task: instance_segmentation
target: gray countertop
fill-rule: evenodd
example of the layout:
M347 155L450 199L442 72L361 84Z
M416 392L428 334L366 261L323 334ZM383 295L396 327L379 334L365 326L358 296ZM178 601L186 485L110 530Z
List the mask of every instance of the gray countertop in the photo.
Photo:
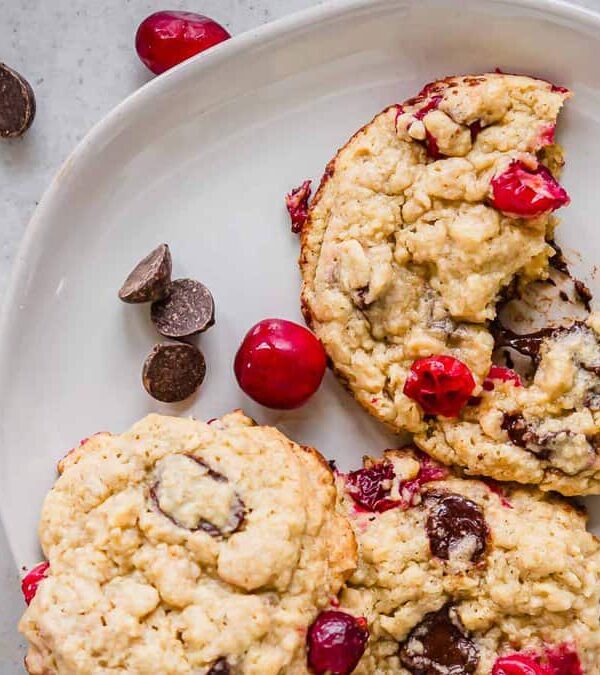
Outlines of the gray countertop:
M151 0L0 0L0 59L27 77L36 92L38 111L34 126L23 139L0 142L0 199L2 218L0 233L0 289L4 289L26 225L45 188L62 162L88 129L128 95L152 77L139 61L132 46L137 25L148 14L163 8L193 10L209 15L224 25L234 35L258 25L324 1L319 0L171 0L164 4ZM23 608L19 587L19 572L14 567L0 526L0 595L2 608L0 626L0 674L11 675L24 672L22 662L24 647L16 631L16 623ZM600 0L582 0L579 4L600 9Z

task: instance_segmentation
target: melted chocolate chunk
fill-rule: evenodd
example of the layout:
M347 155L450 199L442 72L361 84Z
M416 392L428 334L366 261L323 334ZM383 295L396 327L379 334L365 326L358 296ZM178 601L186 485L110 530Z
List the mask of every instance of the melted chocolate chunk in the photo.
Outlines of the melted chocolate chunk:
M588 312L591 311L591 300L594 298L590 290L585 283L580 280L574 279L574 287L577 294L579 298L582 302L585 308Z
M126 279L118 294L121 300L128 303L137 303L152 302L162 299L167 295L169 285L171 281L172 260L168 244L161 244L139 262Z
M157 481L150 489L150 495L153 501L160 512L173 523L177 526L192 531L203 531L215 538L225 538L233 534L241 529L245 521L246 509L244 502L236 491L235 496L229 519L229 523L225 528L220 528L207 520L201 519L195 528L188 528L171 515L163 510L160 505L160 481ZM206 462L199 458L188 454L187 457L198 464L206 470L206 474L214 481L222 483L228 483L229 479L224 475L210 468Z
M427 614L421 623L415 627L409 635L406 641L400 648L399 655L402 664L415 675L467 675L475 672L479 662L479 650L476 644L468 637L457 616L450 616L454 613L451 606L447 605L437 612Z
M426 524L426 529L432 554L438 558L448 561L453 554L461 556L461 547L464 547L464 552L468 554L470 561L474 562L479 560L485 551L487 546L488 528L483 513L476 503L458 494L449 494L430 492L425 496L425 503L429 506L430 512Z
M547 242L555 251L554 255L549 258L548 261L551 266L558 271L570 276L570 272L562 251L560 247L553 239Z
M222 657L217 660L212 666L206 675L230 675L232 671L228 663L226 658Z

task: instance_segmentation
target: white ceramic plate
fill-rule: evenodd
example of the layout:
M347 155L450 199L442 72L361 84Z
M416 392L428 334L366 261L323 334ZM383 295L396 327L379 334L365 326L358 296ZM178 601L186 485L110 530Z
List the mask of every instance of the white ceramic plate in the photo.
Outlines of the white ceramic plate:
M560 134L569 154L564 182L573 199L558 239L583 257L570 256L577 272L594 285L589 273L600 249L600 233L594 208L600 183L600 16L550 1L468 0L364 0L331 4L243 35L153 81L121 105L84 139L54 180L32 220L16 267L0 339L0 508L16 563L30 565L39 558L36 529L41 500L55 478L55 461L83 437L98 430L122 430L149 411L184 413L207 419L241 405L261 422L275 423L299 442L314 444L344 467L357 466L364 452L378 452L395 441L357 406L330 375L312 403L294 413L274 413L253 404L237 388L230 365L239 341L253 323L269 315L300 320L298 305L297 239L290 232L283 194L307 177L317 178L338 146L382 107L416 93L425 82L446 74L478 72L494 68L535 74L572 88L577 95L564 114ZM157 339L145 306L125 306L115 296L121 281L137 259L163 240L172 246L176 276L198 277L213 290L217 306L217 325L200 339L210 369L200 395L187 406L160 406L146 395L139 380L142 361Z

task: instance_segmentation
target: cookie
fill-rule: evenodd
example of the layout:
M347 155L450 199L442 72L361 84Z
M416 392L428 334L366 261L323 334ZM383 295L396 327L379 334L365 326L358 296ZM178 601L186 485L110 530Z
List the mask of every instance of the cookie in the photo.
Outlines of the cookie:
M452 356L470 369L474 379L472 394L476 394L489 370L494 341L484 322L494 318L499 295L517 275L523 279L544 278L548 273L548 260L554 252L548 241L556 224L552 212L569 201L556 179L563 161L560 149L553 141L558 112L570 93L547 82L523 76L496 73L467 77L452 77L427 85L417 97L386 109L352 137L328 166L302 231L301 267L303 278L302 301L305 318L325 346L335 371L365 409L395 430L425 431L424 408L403 392L412 365L419 358L440 354Z
M44 502L39 537L50 566L19 626L29 643L26 665L32 675L117 673L205 674L234 673L254 674L307 673L305 634L321 608L326 608L356 564L356 543L346 519L335 511L336 491L331 470L317 451L296 445L273 428L257 426L239 411L208 424L192 420L150 415L123 435L98 434L61 461L62 474Z
M586 531L586 515L564 499L527 487L462 478L414 449L387 451L382 459L366 459L362 470L338 477L341 509L350 519L359 544L359 565L341 596L341 611L367 620L370 634L367 648L355 671L356 675L395 675L544 673L555 675L567 673L600 674L600 542ZM509 669L510 660L531 669ZM571 664L571 669L558 669L560 661Z
M490 476L496 479L538 484L542 490L554 490L567 495L600 494L600 324L600 314L591 314L586 320L576 321L567 326L547 327L529 334L520 335L504 329L499 331L499 346L513 348L533 360L534 368L530 382L523 382L510 370L495 367L480 394L465 407L459 418L437 418L426 431L415 436L416 445L445 464L460 464L469 473Z

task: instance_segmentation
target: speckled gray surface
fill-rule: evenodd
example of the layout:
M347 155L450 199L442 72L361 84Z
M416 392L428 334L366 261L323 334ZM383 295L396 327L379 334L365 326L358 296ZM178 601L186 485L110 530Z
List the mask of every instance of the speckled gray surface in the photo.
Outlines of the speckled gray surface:
M13 261L26 225L43 191L62 162L88 129L120 101L149 79L150 75L137 59L132 44L136 26L147 14L165 8L184 8L208 14L226 26L235 35L257 25L322 2L317 0L171 0L164 4L155 0L0 0L0 59L24 74L34 87L38 102L38 113L34 126L22 140L0 142L0 290L5 288ZM0 528L0 674L5 675L23 674L22 660L24 649L14 626L23 607L19 589L19 574L12 563ZM600 0L583 0L579 4L600 10Z
M209 15L227 27L232 34L238 34L260 24L317 4L323 0L170 0L164 3L150 0L0 0L0 59L23 74L33 86L37 97L38 111L34 125L22 139L0 142L0 295L6 286L11 267L26 225L43 191L62 162L89 128L129 94L152 76L138 60L132 45L137 24L147 15L160 9L188 9ZM16 630L16 623L23 608L19 587L19 573L12 564L3 533L0 528L0 674L5 675L23 674L24 646Z

